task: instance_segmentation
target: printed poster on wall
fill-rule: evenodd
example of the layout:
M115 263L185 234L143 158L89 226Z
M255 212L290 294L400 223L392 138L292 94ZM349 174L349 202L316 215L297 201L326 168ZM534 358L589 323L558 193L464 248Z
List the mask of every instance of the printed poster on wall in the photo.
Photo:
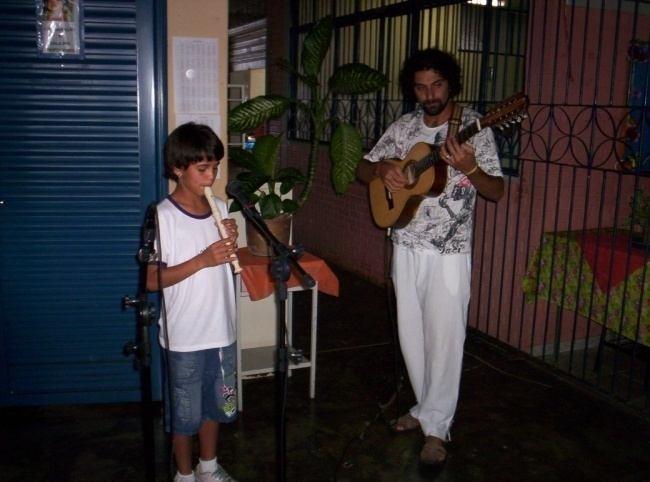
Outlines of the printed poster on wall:
M193 114L198 113L219 115L218 77L218 43L216 38L201 38L173 37L174 96L176 113Z
M36 7L37 41L38 53L43 56L78 56L82 54L81 25L82 0L35 0Z

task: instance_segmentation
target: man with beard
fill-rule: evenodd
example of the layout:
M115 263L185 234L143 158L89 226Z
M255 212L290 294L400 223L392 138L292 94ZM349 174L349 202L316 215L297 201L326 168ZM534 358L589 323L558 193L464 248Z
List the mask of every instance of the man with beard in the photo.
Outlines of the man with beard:
M404 63L400 79L402 91L407 100L418 103L415 110L402 116L392 124L359 166L357 176L366 183L379 176L389 192L402 190L408 181L400 166L385 161L391 159L404 159L416 143L440 144L441 157L447 164L448 181L441 195L425 197L412 221L402 229L395 229L392 234L393 247L392 274L397 302L398 330L401 349L417 403L408 412L397 419L394 427L397 432L420 429L426 438L420 456L421 462L434 465L442 464L448 456L444 444L450 440L450 429L458 398L468 306L470 296L472 223L476 192L494 202L503 196L504 185L494 137L491 129L484 129L465 144L461 144L452 136L446 137L450 121L468 125L481 116L467 107L452 117L455 110L454 98L461 90L460 67L452 56L437 49L428 49L417 52Z

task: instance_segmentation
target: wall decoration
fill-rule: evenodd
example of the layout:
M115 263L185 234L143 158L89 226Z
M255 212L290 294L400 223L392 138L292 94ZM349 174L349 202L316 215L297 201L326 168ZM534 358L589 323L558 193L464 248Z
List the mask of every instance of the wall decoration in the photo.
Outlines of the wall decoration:
M81 56L83 52L82 39L82 0L35 0L36 11L37 45L39 55L59 57L68 56Z

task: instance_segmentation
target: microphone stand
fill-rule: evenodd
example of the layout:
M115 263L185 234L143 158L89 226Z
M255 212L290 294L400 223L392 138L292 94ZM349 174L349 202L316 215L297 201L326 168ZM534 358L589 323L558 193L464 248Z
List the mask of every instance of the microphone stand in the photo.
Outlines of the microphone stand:
M285 468L286 464L286 408L288 369L288 353L286 341L285 306L288 291L287 282L291 273L291 267L295 268L303 286L310 288L315 287L315 280L299 265L298 260L304 251L302 247L289 248L278 240L269 229L259 213L248 203L240 201L243 213L248 220L265 239L274 252L270 268L271 277L275 282L277 306L278 331L277 336L276 363L276 480L282 482L286 480Z
M152 397L151 364L151 346L149 334L149 327L155 315L155 310L152 304L148 300L146 287L147 273L147 265L155 256L154 242L156 233L156 207L155 203L148 207L141 233L142 239L142 246L138 251L137 258L140 265L138 288L138 292L135 298L124 296L122 302L122 309L134 308L136 312L137 325L135 342L129 341L123 347L124 356L134 355L134 366L140 373L140 378L142 409L142 426L145 457L145 478L147 482L155 482L155 460L154 423Z

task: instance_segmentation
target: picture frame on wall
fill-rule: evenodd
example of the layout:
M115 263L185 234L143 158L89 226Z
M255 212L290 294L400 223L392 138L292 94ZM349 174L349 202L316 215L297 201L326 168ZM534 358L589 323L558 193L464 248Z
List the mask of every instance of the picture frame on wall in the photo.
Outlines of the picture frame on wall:
M36 9L37 45L39 56L50 57L83 57L82 12L82 0L34 0Z

